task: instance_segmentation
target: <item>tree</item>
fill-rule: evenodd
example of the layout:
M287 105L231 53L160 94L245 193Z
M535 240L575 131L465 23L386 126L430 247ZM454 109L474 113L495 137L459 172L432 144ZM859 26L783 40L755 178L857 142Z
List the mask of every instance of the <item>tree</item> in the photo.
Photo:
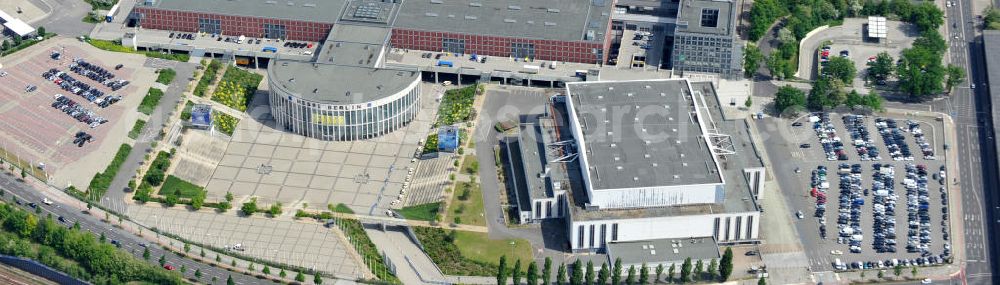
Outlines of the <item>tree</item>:
M757 283L757 285L766 285L767 283L765 279L763 278L765 277L760 277Z
M698 259L694 268L693 279L697 280L701 280L702 275L704 272L704 266L703 262L700 258L699 261Z
M3 40L2 45L0 45L0 48L1 46L3 50L8 50L11 46L10 42L6 40Z
M821 75L839 79L843 82L848 83L852 82L856 74L856 69L853 62L850 59L841 57L831 57L826 66L822 68Z
M256 205L257 200L255 196L248 202L242 204L241 211L245 214L243 215L249 216L253 215L257 210L257 203Z
M237 265L236 259L235 258L231 260L231 265L232 267L236 267Z
M721 281L727 281L733 271L733 253L731 247L727 247L720 261L719 270Z
M712 258L706 270L709 276L708 278L711 279L715 279L718 267L717 259Z
M662 280L660 279L663 273L664 269L664 268L661 262L660 264L658 264L655 270L655 276L654 283L658 283Z
M22 168L20 172L20 175L22 179L26 179L27 173L25 170L25 169Z
M148 248L144 248L143 255L143 259L148 261L150 259L151 255L151 254Z
M681 282L687 282L691 281L691 280L692 264L691 258L686 258L681 268L680 277Z
M608 264L605 262L606 263L602 263L602 265L599 271L598 271L596 283L598 285L606 285L609 278L610 272L608 268Z
M550 283L551 281L551 272L552 262L550 257L546 257L544 263L542 273L541 283L546 285Z
M804 107L806 104L806 99L805 92L789 85L786 85L779 88L775 95L775 106L776 110L779 114L793 106L800 106Z
M281 268L279 273L279 277L284 278L288 275L287 274L283 268Z
M983 13L984 29L996 30L1000 30L1000 9L992 7L988 7Z
M187 270L186 265L181 265L180 271L182 274L186 273Z
M946 83L946 89L950 91L953 87L963 83L966 76L965 70L957 65L949 64L946 69L947 78Z
M921 31L934 30L943 24L944 13L932 3L923 3L913 6L913 10L910 16L910 22L916 25Z
M227 192L225 196L225 200L229 202L233 201L234 197L232 193L228 191Z
M897 264L893 269L893 272L896 277L898 277L902 274L903 268L902 266Z
M750 108L752 105L752 96L748 96L744 103L744 105L746 108Z
M639 284L644 285L648 284L649 269L645 262L643 262L640 268L638 280Z
M511 274L512 280L512 284L517 285L521 284L522 275L521 260L519 259L514 262L516 263L515 264L513 270Z
M271 205L268 212L272 217L276 217L280 215L282 212L282 205L280 202L276 202L276 203Z
M900 90L919 100L941 92L946 70L941 64L941 57L930 49L916 46L916 41L913 47L902 51L900 59L897 65L897 75L899 79L899 86Z
M303 273L304 272L298 271L294 279L295 280L299 282L303 282L305 281L305 277Z
M194 271L194 276L199 279L202 277L202 271L201 273L200 269L196 269L195 273Z
M886 52L884 51L878 54L873 62L868 62L868 75L871 79L878 80L884 80L891 76L895 70L894 58Z
M221 257L218 253L215 258L216 263L217 262L220 262L221 264Z
M672 263L668 270L668 273L667 278L668 282L673 282L674 276L676 271L676 267L675 264Z
M538 270L536 262L532 261L533 262L530 262L527 268L526 276L526 280L528 285L537 285L538 277Z
M500 285L506 284L507 274L506 269L507 271L507 265L506 256L504 255L500 257L496 275L497 284Z
M267 274L271 274L271 271L269 266L265 265L266 266L262 269L262 273Z
M184 252L187 253L190 251L190 245L188 243L184 243L183 248Z
M315 272L313 278L313 283L316 284L322 284L322 279L321 275L317 272Z
M200 250L200 254L198 254L202 257L205 257L206 255L205 250L204 252L204 248L201 248Z
M612 271L611 278L611 285L619 285L621 280L622 270L621 258L616 258Z
M592 261L588 260L588 261L586 265L584 279L584 284L589 285L593 285L595 277L594 266Z
M233 279L231 275L230 274L227 278L227 282L226 280L227 285L235 285L235 281Z
M248 267L248 271L255 271L255 267L253 262L249 263Z
M47 33L45 28L41 26L40 26L36 29L38 36L45 36Z
M572 265L572 270L573 270L570 276L570 284L573 285L580 285L582 284L583 276L583 266L578 258Z
M877 276L879 279L883 279L884 277L884 271L880 270L877 272Z
M765 62L768 70L770 74L774 79L779 80L784 79L784 61L777 52L773 52L765 58Z
M193 196L191 200L191 205L192 209L196 211L201 209L203 207L206 193L205 191L200 191L200 192Z
M165 255L161 255L158 261L158 262L162 268L166 263L166 260Z
M559 285L563 285L567 284L566 279L567 279L566 266L564 263L561 263L559 267L557 272L556 283Z
M217 209L221 212L226 212L233 207L229 201L223 201L219 203L218 204Z
M627 275L625 283L628 285L635 285L636 283L636 270L634 265L630 265Z
M914 277L915 278L918 272L918 270L916 266L912 266L914 267L911 267L911 277Z
M746 77L751 79L758 69L759 69L761 61L765 59L759 48L754 44L748 42L744 50L743 66L745 78Z

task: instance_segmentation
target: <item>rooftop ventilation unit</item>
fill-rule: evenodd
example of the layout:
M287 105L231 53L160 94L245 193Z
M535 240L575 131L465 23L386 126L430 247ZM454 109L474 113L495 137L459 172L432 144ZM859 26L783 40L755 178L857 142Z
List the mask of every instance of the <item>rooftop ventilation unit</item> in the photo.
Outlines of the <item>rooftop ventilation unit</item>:
M435 4L443 4L443 1L441 0L431 0L430 3Z
M544 25L547 26L555 26L558 25L554 22L544 22Z
M425 12L425 16L430 17L438 17L438 14L436 13L427 12L426 14Z
M470 20L476 20L478 19L477 16L468 15L464 17L465 19Z
M546 12L553 13L558 13L561 11L558 9L550 8L546 10L548 11Z
M504 22L507 23L516 23L517 21L513 19L504 19Z
M510 10L521 10L521 7L516 5L509 5L508 8Z
M312 3L307 3L302 5L305 7L309 7L313 8L317 7L317 5Z
M474 7L482 7L482 4L477 2L471 2L470 1L469 6Z

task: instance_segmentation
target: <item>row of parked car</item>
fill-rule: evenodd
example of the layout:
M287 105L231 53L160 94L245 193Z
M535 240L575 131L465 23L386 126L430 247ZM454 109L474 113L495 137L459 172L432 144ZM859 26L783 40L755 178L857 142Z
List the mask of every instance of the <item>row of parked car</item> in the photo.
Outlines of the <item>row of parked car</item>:
M905 141L905 137L900 129L896 120L889 118L876 118L876 127L881 135L886 146L889 154L892 159L896 161L912 161L913 157L908 144Z
M74 78L69 74L53 68L41 74L41 76L57 85L65 91L78 95L92 102L104 96L104 92L92 87L88 84Z
M861 253L861 245L864 239L863 231L860 223L862 210L861 208L865 202L862 196L862 180L861 178L862 168L860 164L851 165L843 163L838 166L838 173L840 180L839 188L840 190L839 199L838 222L839 236L837 242L840 244L848 244L850 252L855 253Z
M835 269L843 271L848 270L888 269L894 268L898 266L905 268L917 266L927 266L938 265L946 262L943 257L935 256L930 256L928 257L921 257L909 259L894 259L879 260L864 262L860 261L848 263L844 263L837 259L835 260L834 265ZM930 284L933 282L929 279L925 279L920 282L923 284Z
M931 223L929 211L930 205L928 191L928 172L925 165L906 164L906 178L902 181L906 188L907 196L908 226L907 244L906 249L910 253L920 252L924 255L930 255L929 248L932 242L931 231L930 227Z
M871 137L870 133L865 124L865 116L861 115L854 115L851 114L843 116L843 120L849 132L853 144L862 161L875 160L880 160L881 158L877 148Z
M76 132L73 142L75 144L79 147L81 147L86 143L94 141L92 135L86 133L86 132L81 131L77 133Z
M122 88L123 88L131 83L129 81L120 79L114 79L115 75L109 71L97 65L91 64L80 58L76 58L69 66L71 71L87 77L108 87L113 91L117 91ZM119 64L115 69L120 69L123 65Z
M102 124L109 121L104 118L97 115L92 111L86 108L82 105L73 100L66 97L60 94L55 94L55 102L51 105L52 107L60 110L79 121L89 125L92 129Z
M908 127L908 131L914 136L916 142L920 147L925 160L936 160L934 148L928 141L921 128L919 123L915 121L909 120L907 122Z
M820 226L819 225L820 237L826 240L827 234L825 214L827 202L826 191L829 186L827 179L827 168L821 165L812 171L811 178L812 182L811 183L812 187L810 195L816 198L816 204L814 216L818 218Z
M895 209L898 196L895 192L894 187L894 173L895 169L892 165L875 163L873 166L872 198L873 210L873 241L872 245L874 250L881 253L894 253L897 251L896 246L896 226Z
M818 113L811 117L810 120L814 121L813 128L823 148L828 160L832 161L837 160L847 160L848 158L841 139L836 133L836 129L831 121L828 113Z

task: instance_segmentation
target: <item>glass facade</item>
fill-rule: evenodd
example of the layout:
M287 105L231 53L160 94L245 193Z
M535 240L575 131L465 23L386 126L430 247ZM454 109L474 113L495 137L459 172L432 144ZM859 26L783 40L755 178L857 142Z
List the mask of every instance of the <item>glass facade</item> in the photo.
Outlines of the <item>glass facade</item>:
M675 35L674 42L674 48L672 58L674 71L679 73L688 72L713 73L731 77L739 73L741 66L739 61L734 61L734 49L732 37L697 34L680 33Z
M407 124L414 119L418 111L420 89L418 84L414 84L392 96L366 103L345 105L335 105L309 101L284 92L277 88L271 89L270 100L272 114L279 125L287 130L310 137L325 140L343 141L369 139L389 133Z
M214 34L221 34L222 30L221 25L221 21L217 19L198 18L199 26L199 32Z
M465 54L465 41L461 39L444 38L442 45L442 51L460 54Z
M511 56L515 58L524 58L535 59L535 48L533 44L527 43L520 43L514 42L516 43L511 43Z
M272 24L266 23L263 24L264 32L264 38L275 39L285 39L287 31L285 25L276 24Z

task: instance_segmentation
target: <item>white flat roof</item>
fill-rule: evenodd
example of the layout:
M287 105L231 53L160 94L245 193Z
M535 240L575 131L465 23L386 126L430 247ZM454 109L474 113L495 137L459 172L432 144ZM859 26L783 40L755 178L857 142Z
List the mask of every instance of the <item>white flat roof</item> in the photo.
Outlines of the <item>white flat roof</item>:
M887 38L887 27L886 18L884 17L868 16L868 37L873 38Z
M35 31L35 29L23 21L19 19L12 16L4 11L0 11L0 19L3 23L3 26L12 31L16 34L22 36L27 35Z

